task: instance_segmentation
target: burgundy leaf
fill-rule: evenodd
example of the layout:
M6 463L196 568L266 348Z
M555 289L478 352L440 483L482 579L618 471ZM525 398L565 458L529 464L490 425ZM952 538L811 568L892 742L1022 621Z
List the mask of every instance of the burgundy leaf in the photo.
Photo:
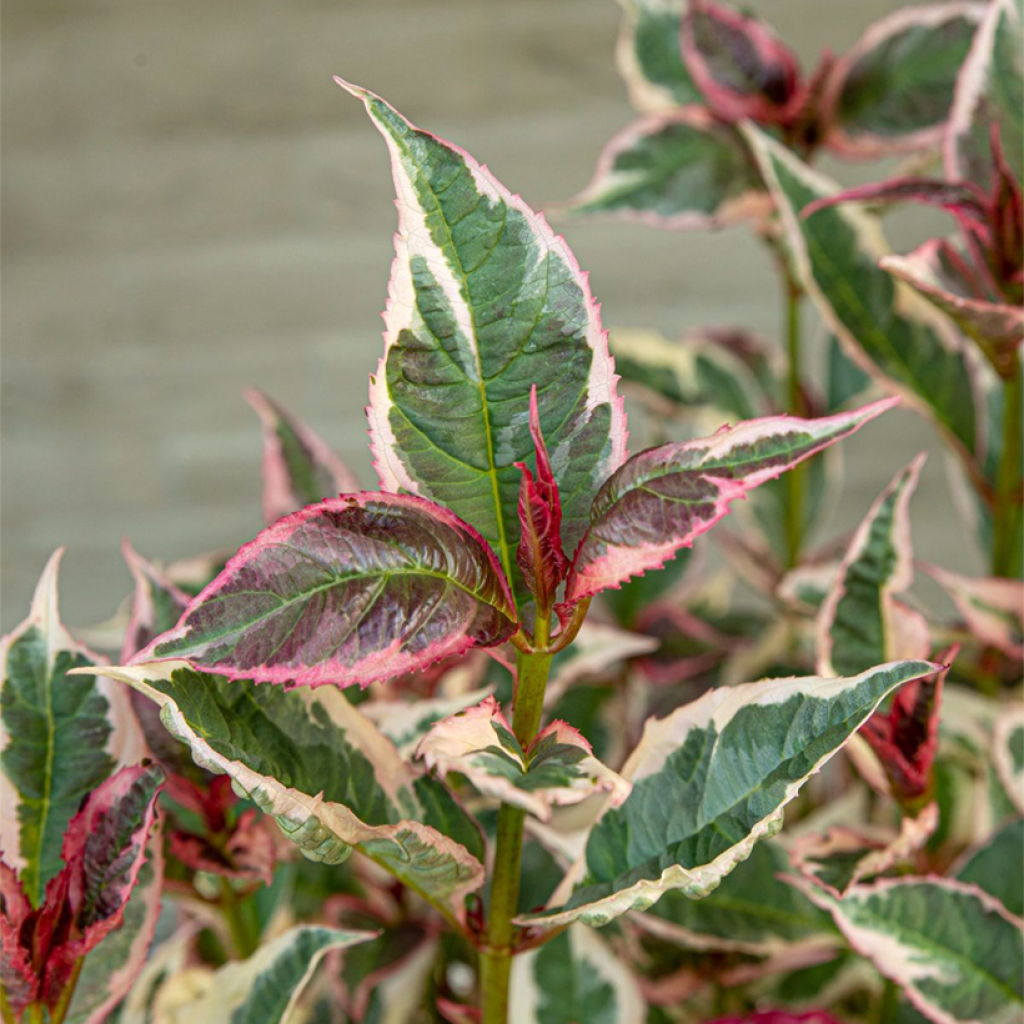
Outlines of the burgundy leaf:
M862 726L862 735L872 748L884 767L894 793L902 805L914 806L927 797L931 786L932 767L938 743L938 731L943 683L958 650L955 646L936 658L946 666L942 671L909 683L896 693L888 712L877 712Z
M447 509L412 495L364 492L318 503L284 518L241 549L220 574L192 603L177 627L153 643L138 659L187 658L196 666L225 676L294 685L363 685L424 667L475 646L492 646L507 640L517 628L512 597L497 558L475 530Z
M524 462L515 464L522 474L519 502L519 515L522 531L516 557L517 564L542 613L550 610L556 590L566 574L569 562L562 549L561 532L561 504L558 488L541 431L537 401L537 390L535 385L531 391L530 410L530 430L536 453L536 477Z
M713 2L694 2L683 23L682 40L683 57L693 79L713 111L726 120L733 121L748 118L761 122L774 123L787 121L803 103L803 94L799 81L799 69L794 55L763 22Z
M32 962L31 931L26 934L25 924L32 917L32 908L13 869L0 859L0 982L11 1009L16 1017L37 998L41 979Z

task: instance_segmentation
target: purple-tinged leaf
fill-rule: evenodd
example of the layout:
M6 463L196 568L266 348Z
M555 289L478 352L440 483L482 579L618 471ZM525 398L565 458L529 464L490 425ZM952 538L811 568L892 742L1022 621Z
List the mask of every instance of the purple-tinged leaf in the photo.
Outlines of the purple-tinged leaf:
M562 513L560 496L540 427L536 386L530 396L530 428L535 450L536 476L525 463L516 463L522 474L519 499L519 517L522 531L516 558L524 582L532 594L541 614L550 614L555 594L567 571L569 563L562 549L561 530Z
M954 603L970 633L983 644L995 647L1016 660L1024 659L1024 581L995 577L971 578L925 563L921 568L942 587Z
M998 299L991 299L985 295L970 269L950 242L943 240L928 240L908 255L886 255L880 261L880 266L897 278L907 283L956 322L964 332L979 342L998 366L1012 357L1024 339L1024 307Z
M759 177L742 140L733 128L716 120L703 107L687 107L669 112L640 118L614 136L600 155L592 180L566 207L573 214L614 217L672 230L709 230L768 215L771 208Z
M0 859L0 940L0 980L7 1003L15 1014L19 1015L37 996L41 980L37 969L33 962L33 953L30 936L24 936L23 931L27 922L31 922L33 909L15 872L6 862Z
M916 816L904 815L898 833L894 829L831 827L825 835L811 834L802 835L792 842L789 853L793 867L806 878L840 899L851 886L878 876L901 864L912 863L915 856L925 845L938 826L940 810L935 802L925 806Z
M813 420L784 416L763 418L724 428L712 437L665 445L635 455L604 484L593 503L590 527L575 555L567 584L566 602L575 602L661 566L726 515L732 501L853 432L895 404L891 398L849 413Z
M504 575L492 551L472 528L446 509L415 496L367 492L329 500L294 513L260 534L229 561L223 572L192 602L177 628L161 637L135 660L185 658L195 665L226 676L295 685L362 685L427 666L447 656L506 641L516 629L514 606Z
M525 750L520 745L494 697L488 697L478 705L435 724L420 743L416 754L427 766L443 777L452 771L462 774L482 793L508 804L524 809L544 821L549 821L554 807L577 804L599 793L608 793L611 806L618 806L629 794L631 785L593 757L591 746L579 732L564 722L556 721L547 726Z
M520 475L514 464L528 459L533 451L528 412L531 389L537 387L540 420L562 498L564 544L570 551L578 542L594 492L626 456L626 423L606 336L586 277L566 244L521 198L512 194L464 150L414 126L379 97L339 79L337 83L361 100L388 145L398 197L399 221L385 320L385 353L371 387L368 415L375 463L384 491L405 491L438 501L470 524L493 546L518 599L525 596L514 564L520 529L517 507Z
M256 389L247 389L242 395L260 418L263 438L263 513L268 527L285 515L326 498L361 490L356 476L318 435L268 396Z
M715 113L727 121L747 119L768 123L788 121L803 102L799 70L795 56L762 21L708 0L693 0L683 22L682 39L683 58L694 81Z
M861 202L878 205L911 201L939 208L954 214L959 219L970 224L984 226L988 220L988 207L985 195L976 187L968 183L950 182L926 178L908 177L864 185L823 197L809 204L800 214L804 218L812 216L820 210L840 204L851 202Z
M872 157L936 146L940 140L952 103L957 76L984 8L980 4L954 2L907 6L872 24L860 40L836 62L827 80L822 103L822 120L827 130L826 144L850 157Z
M1018 183L1024 183L1024 120L1021 116L1021 96L1024 89L1024 18L1018 0L990 0L967 57L960 70L944 143L944 160L946 176L953 180L972 182L988 193L995 184L999 170L993 158L993 133L997 136L1011 173Z
M180 619L190 601L189 596L152 564L138 554L125 539L122 544L122 552L135 584L130 617L121 652L121 661L125 663L160 635L173 627Z
M925 459L923 454L898 473L875 502L856 531L819 612L817 622L818 670L822 675L844 675L866 670L877 663L898 658L926 658L930 651L927 626L922 617L898 603L894 596L910 588L913 581L913 550L910 532L909 506Z

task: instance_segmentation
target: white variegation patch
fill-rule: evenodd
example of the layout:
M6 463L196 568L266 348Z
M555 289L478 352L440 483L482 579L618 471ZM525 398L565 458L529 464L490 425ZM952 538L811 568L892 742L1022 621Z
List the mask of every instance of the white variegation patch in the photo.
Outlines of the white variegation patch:
M1015 707L1004 709L997 719L994 728L992 756L998 777L1017 810L1024 814L1024 709L1018 701Z

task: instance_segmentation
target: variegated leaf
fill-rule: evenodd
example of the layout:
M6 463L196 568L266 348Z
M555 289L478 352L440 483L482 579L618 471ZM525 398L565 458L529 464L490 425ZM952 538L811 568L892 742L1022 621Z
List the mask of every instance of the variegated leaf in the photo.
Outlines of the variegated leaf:
M1024 581L996 577L971 578L928 564L921 566L945 591L952 600L971 634L984 644L994 646L1013 658L1024 659Z
M482 840L476 826L440 783L416 776L401 760L392 744L335 688L286 690L195 672L187 662L163 661L102 670L106 675L130 685L161 707L161 720L172 735L188 745L197 764L217 774L229 774L237 792L250 797L265 813L274 815L285 834L311 859L333 864L345 860L355 847L456 918L462 915L461 898L483 883Z
M567 585L566 602L574 602L660 566L727 515L731 502L851 433L893 405L886 399L853 412L816 420L782 416L750 421L724 428L709 438L665 445L635 455L603 485L593 504L590 526L574 558Z
M227 676L296 685L363 685L427 666L443 658L504 641L517 629L512 598L500 565L475 530L444 508L410 495L365 492L325 501L284 518L241 549L189 607L177 628L157 639L139 658L186 658L195 665Z
M442 777L453 771L463 774L480 792L510 805L522 808L544 821L550 820L553 807L577 804L598 793L608 793L611 806L618 806L628 795L631 787L627 782L596 759L587 740L565 722L555 721L542 730L526 750L520 745L494 697L488 697L478 705L435 724L418 746L417 756Z
M917 484L924 459L922 454L892 480L856 531L820 611L817 622L818 642L818 671L824 675L857 673L886 660L927 657L931 653L927 625L921 616L896 602L895 595L908 589L913 581L913 551L910 533L909 503Z
M547 911L521 918L522 923L551 928L577 919L598 926L627 911L649 908L668 890L677 889L694 899L708 895L737 864L746 859L756 841L772 836L781 827L783 810L805 783L860 727L886 695L902 684L934 670L927 662L902 662L879 667L851 679L778 679L713 690L661 720L649 719L642 740L621 771L634 788L620 808L607 808L588 837L585 854L573 867Z
M1008 167L1018 183L1024 183L1024 121L1020 99L1024 86L1024 11L1020 0L989 0L986 12L959 75L944 146L944 160L947 176L952 179L973 182L987 191L994 183L996 172L992 155L992 139L995 132Z
M595 676L607 677L620 670L624 662L652 652L658 648L658 639L641 633L628 631L587 618L572 644L552 658L551 673L545 693L545 702L549 707L582 680Z
M896 983L919 1011L937 1024L968 1022L984 1024L1010 1024L1024 1014L1024 946L1021 941L1021 923L981 889L947 878L908 878L852 887L841 901L805 881L798 883L807 895L830 913L853 948L871 961L881 974Z
M566 206L572 213L590 215L612 215L660 227L681 230L701 230L718 228L767 213L770 208L759 175L743 141L733 128L715 120L705 109L695 106L639 119L614 137L601 154L591 183Z
M685 0L620 0L624 15L616 52L617 65L628 89L631 102L640 112L651 113L702 102L702 95L692 80L681 54L680 41Z
M980 4L954 2L906 7L872 24L862 38L837 61L827 83L823 101L823 119L830 128L826 143L848 155L873 156L936 145L940 140L952 104L958 72L966 56L983 8Z
M265 523L270 526L283 516L328 497L357 492L360 488L356 476L317 434L268 396L256 389L248 389L242 394L261 420L263 441L263 510Z
M374 932L340 930L319 925L300 925L262 946L248 960L226 964L215 971L203 967L168 977L156 994L148 1024L196 1024L200 1022L221 1022L235 1024L284 1024L293 1019L293 1011L303 990L311 979L321 959L332 950L342 950L375 938Z
M663 939L691 949L736 952L758 955L769 955L796 944L835 945L838 937L828 916L781 877L788 872L788 858L778 840L755 843L748 859L723 879L719 887L702 899L694 900L679 891L669 891L646 913L632 918L637 926Z
M188 606L190 599L188 595L155 566L137 553L126 539L122 545L122 551L135 585L131 601L131 612L121 651L121 661L126 662L143 649L158 636L174 627Z
M998 778L1016 809L1024 815L1024 708L1018 704L1015 708L1005 710L996 719L993 737L992 757Z
M981 484L992 467L988 464L990 419L986 396L994 375L978 354L940 312L905 284L892 278L877 262L887 251L874 218L852 205L831 206L803 219L800 213L813 202L837 191L835 186L754 127L746 127L746 133L773 196L799 276L828 325L854 361L889 390L901 394L910 406L932 417L961 457L975 484Z
M1024 818L1015 818L1006 823L983 843L969 851L953 870L953 876L963 882L977 885L999 901L1010 913L1024 919Z
M904 815L898 833L890 830L836 826L823 835L808 834L801 836L791 844L790 853L793 865L801 874L834 896L841 898L852 886L883 874L898 865L908 863L929 840L938 825L939 809L937 803L930 803L916 816Z
M643 1024L647 1020L646 1003L637 980L625 961L613 954L600 935L577 924L538 949L516 957L513 962L509 1014L510 1024L580 1024Z
M145 743L124 689L92 675L69 678L70 670L98 665L103 660L75 641L59 619L57 587L61 550L52 555L38 584L28 618L0 643L0 663L3 679L0 701L0 825L0 851L8 864L18 872L27 897L34 908L40 905L47 882L60 872L62 836L84 797L106 779L117 765L135 764L145 755Z
M493 546L510 580L515 580L515 553L519 538L517 462L531 461L534 451L528 423L530 390L537 387L541 425L562 499L564 544L572 551L584 529L588 507L599 485L625 457L626 427L607 342L587 280L565 242L517 196L512 195L463 150L417 128L374 94L337 80L360 100L388 144L397 191L400 220L386 314L385 353L371 388L369 413L371 442L383 489L403 490L439 501L473 526Z

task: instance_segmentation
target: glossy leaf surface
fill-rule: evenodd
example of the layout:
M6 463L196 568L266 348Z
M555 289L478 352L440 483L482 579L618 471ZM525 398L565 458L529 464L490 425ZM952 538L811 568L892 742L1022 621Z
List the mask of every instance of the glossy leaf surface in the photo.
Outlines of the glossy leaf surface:
M196 665L228 676L296 685L363 684L428 666L440 658L506 640L515 629L512 598L493 553L472 529L447 510L416 497L366 492L322 502L284 518L239 551L215 580L193 601L178 627L152 644L145 656L159 658L187 658Z
M749 854L754 843L777 832L785 805L794 798L806 780L826 762L868 718L883 698L895 688L932 670L928 663L905 662L879 667L854 679L776 679L712 691L661 720L649 719L641 743L621 771L634 787L621 807L607 809L589 835L584 856L577 862L558 891L553 909L522 919L532 924L554 926L578 919L598 926L629 910L646 909L672 888L695 899L707 895Z

